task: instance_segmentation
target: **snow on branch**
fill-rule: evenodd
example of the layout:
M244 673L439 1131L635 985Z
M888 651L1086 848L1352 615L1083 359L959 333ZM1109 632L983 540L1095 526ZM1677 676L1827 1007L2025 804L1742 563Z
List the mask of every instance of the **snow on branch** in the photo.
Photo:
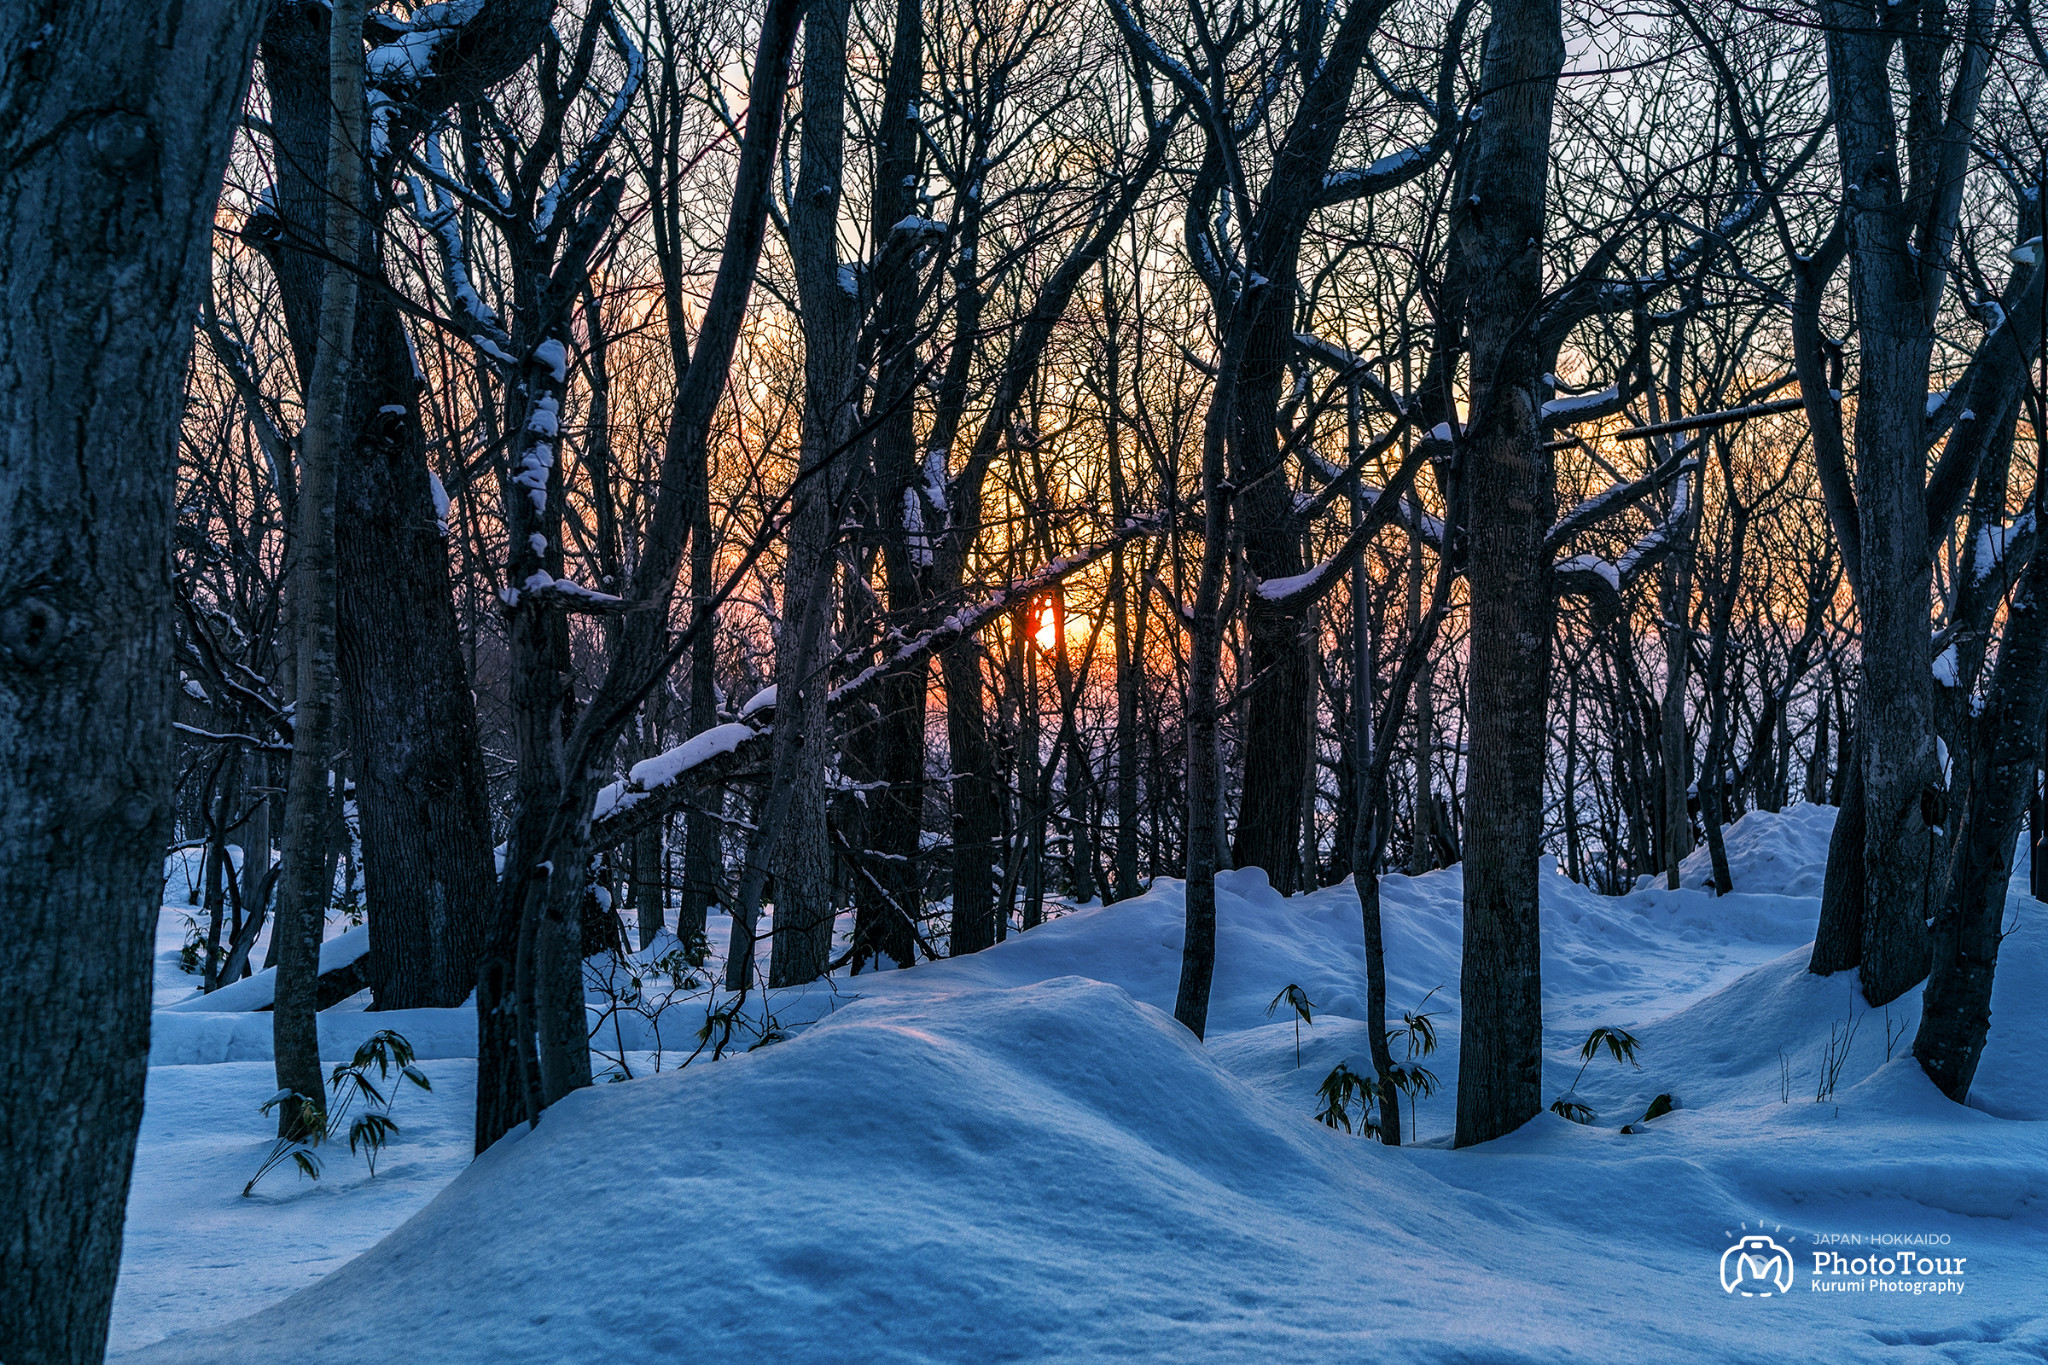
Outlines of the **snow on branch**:
M641 604L633 603L622 597L593 590L570 580L554 578L543 569L530 576L515 595L515 601L519 598L544 606L581 614L612 615L639 609Z
M625 779L610 784L599 790L593 811L593 824L604 822L644 801L651 794L671 786L712 761L736 754L746 742L767 735L767 731L739 721L715 726L658 755L635 764Z
M624 780L601 790L591 819L594 847L601 850L624 842L683 804L694 793L766 759L772 726L741 722L715 727L669 751L636 765ZM888 656L831 689L825 703L829 715L863 702L891 678L968 637L1131 540L1161 532L1168 525L1163 515L1132 519L1096 547L1052 561L1033 574L1003 586L978 603L949 615L938 626L911 637L898 639ZM765 715L771 704L763 695L752 708L755 716Z
M1540 412L1541 421L1545 427L1575 424L1604 417L1620 410L1624 401L1619 386L1611 385L1598 391L1582 394L1561 396L1544 403Z
M1699 462L1688 446L1639 479L1617 483L1583 500L1567 512L1545 536L1544 547L1545 553L1554 554L1564 546L1573 535L1599 523L1633 505L1650 492L1697 467Z
M1206 121L1211 117L1207 89L1188 67L1166 51L1164 47L1145 30L1124 0L1109 0L1110 9L1118 27L1149 64L1161 73Z
M625 64L626 72L607 112L577 154L553 181L540 199L532 229L537 237L546 234L552 224L559 205L565 197L572 197L595 159L600 156L623 123L644 77L645 63L643 55L627 34L608 5L603 11L603 29Z
M1698 462L1688 457L1676 457L1668 476L1677 475L1670 515L1637 540L1626 553L1613 562L1592 554L1576 555L1553 566L1553 586L1556 594L1592 598L1600 610L1619 610L1619 595L1634 579L1673 550L1691 512L1691 479L1685 476ZM1605 503L1609 512L1635 499L1631 497ZM1547 547L1565 524L1562 520L1546 540ZM1588 502L1610 499L1613 490Z

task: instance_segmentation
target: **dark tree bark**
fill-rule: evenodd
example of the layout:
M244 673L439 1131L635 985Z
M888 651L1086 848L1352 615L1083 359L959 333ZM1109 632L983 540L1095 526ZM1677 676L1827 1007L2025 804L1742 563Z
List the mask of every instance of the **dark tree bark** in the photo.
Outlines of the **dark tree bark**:
M183 373L210 263L213 212L262 8L251 0L195 0L169 8L35 0L0 7L0 435L0 580L8 585L0 626L0 1015L13 1048L0 1097L0 1348L12 1365L98 1362L104 1349L147 1060L153 933L171 824L173 647L170 554Z
M805 16L799 175L788 221L805 345L805 395L799 475L785 537L782 628L776 653L776 705L771 782L789 794L785 817L772 829L764 822L755 837L770 842L776 896L769 985L799 985L822 976L830 960L834 919L826 822L825 776L831 760L825 706L835 563L834 487L841 484L853 423L857 298L839 286L838 228L844 181L849 0L811 0Z
M1926 975L1928 956L1926 922L1943 900L1940 826L1947 798L1936 757L1931 673L1927 661L1930 530L1946 526L1975 477L1982 450L1954 448L1928 479L1928 369L1988 55L1989 5L1973 2L1959 34L1951 34L1948 10L1923 10L1900 22L1859 0L1832 0L1825 10L1830 93L1844 187L1843 214L1860 342L1853 505L1857 544L1856 587L1862 630L1857 734L1863 805L1862 896L1852 905L1845 870L1831 866L1823 913L1860 914L1861 989L1873 1007L1895 999ZM1892 64L1896 47L1910 100L1906 127L1897 124ZM1846 924L1824 924L1818 939L1840 944ZM1943 56L1957 35L1963 38L1953 63ZM1837 487L1830 502L1848 501Z
M581 1004L579 937L563 940L564 905L574 903L554 883L580 884L580 876L553 877L555 867L580 872L591 857L593 804L610 754L646 695L680 654L702 636L713 601L703 592L684 637L672 643L667 620L696 510L689 471L703 468L710 424L721 398L760 258L772 188L772 170L798 17L800 0L770 0L762 24L750 83L749 112L717 270L689 365L680 378L653 509L626 595L638 609L624 614L610 667L561 745L558 782L551 791L537 785L520 793L492 935L478 973L479 1079L476 1144L480 1152L517 1122L537 1123L545 1106L588 1079L588 1044ZM584 284L579 277L559 302L564 308ZM540 962L559 975L553 986L545 981ZM587 261L594 238L579 246ZM528 377L538 382L541 371L529 364ZM616 181L606 191L616 208Z
M925 728L928 665L895 673L882 685L870 719L847 735L843 751L850 771L869 784L862 822L865 848L879 855L869 872L855 879L855 971L882 955L899 967L914 961L922 896L918 865L925 793ZM918 316L921 282L912 260L885 253L891 263L870 279L877 298L870 327L879 379L874 392L871 466L887 611L898 621L914 620L924 598L919 552L928 544L922 536L913 550L907 507L915 504L919 529L942 516L924 484L925 460L919 453L913 392L919 377ZM869 231L874 244L890 242L893 225L916 213L922 143L913 114L924 80L924 27L920 0L897 0L892 47L877 131Z
M279 1089L278 1130L281 1139L314 1144L324 1138L326 1094L318 1047L318 959L334 879L329 854L332 804L344 788L336 760L338 681L336 656L335 471L347 439L347 399L353 351L363 220L353 212L327 214L323 244L335 263L322 282L313 367L308 381L296 484L289 605L296 650L293 744L274 937L278 950L273 1006L274 1066ZM327 100L330 111L325 186L331 202L352 206L361 201L367 118L362 72L362 0L337 0L328 43Z
M1992 990L2016 838L2032 792L2048 710L2048 556L2034 556L2012 598L1989 696L1976 722L1963 810L1947 891L1933 927L1932 963L1913 1052L1937 1087L1958 1103L1965 1101L1988 1036Z
M986 949L996 941L996 907L994 897L995 851L1000 836L1001 800L995 779L995 751L989 736L982 695L983 685L978 641L969 640L943 653L940 661L947 693L948 740L952 766L953 906L949 955L959 956Z
M1473 421L1462 452L1471 612L1461 1022L1456 1143L1464 1147L1509 1133L1541 1110L1542 1025L1538 883L1549 675L1555 608L1544 535L1555 518L1554 471L1538 425L1543 367L1532 323L1542 296L1542 251L1552 110L1564 53L1557 0L1499 0L1485 37L1481 105L1487 110L1468 148L1453 221L1454 287L1469 329Z
M480 739L451 593L447 548L431 492L419 382L399 313L386 290L372 287L359 301L347 416L346 458L337 467L338 642L341 679L357 773L376 1009L458 1006L471 991L494 896L495 877ZM278 165L274 211L252 217L248 231L271 261L302 382L309 382L324 262L319 251L328 200L321 171L327 116L327 6L285 0L273 5L262 48ZM448 64L439 99L467 95L505 74L500 59ZM500 3L484 14L482 26L537 33L546 8ZM371 260L372 278L382 277L382 259Z

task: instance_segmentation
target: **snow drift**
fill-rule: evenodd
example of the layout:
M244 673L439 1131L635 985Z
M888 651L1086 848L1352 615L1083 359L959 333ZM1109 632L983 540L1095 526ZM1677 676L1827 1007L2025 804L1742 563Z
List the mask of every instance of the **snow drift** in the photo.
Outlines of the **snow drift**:
M972 959L859 978L778 1000L781 1017L818 1019L790 1041L713 1063L580 1092L464 1169L417 1213L353 1261L251 1317L180 1333L121 1358L142 1361L581 1361L613 1358L826 1360L1979 1361L2040 1358L2048 1349L2048 1133L2034 1075L2048 1020L2041 906L2016 896L1975 1110L1944 1101L1906 1056L1918 995L1866 1012L1849 976L1809 978L1802 968L1816 908L1809 887L1831 812L1795 809L1730 831L1740 895L1647 888L1609 899L1545 875L1546 1097L1571 1087L1586 1027L1600 1021L1638 1032L1641 1070L1597 1063L1576 1090L1599 1117L1586 1127L1547 1114L1484 1149L1451 1152L1458 938L1457 871L1385 884L1393 1006L1440 1010L1444 1048L1426 1060L1448 1087L1414 1115L1422 1145L1391 1150L1315 1123L1315 1086L1338 1060L1366 1067L1357 905L1348 886L1285 901L1254 871L1226 875L1219 888L1219 966L1207 1046L1163 1015L1178 968L1180 888L1066 916ZM1761 1301L1724 1293L1716 1268L1732 1237L1760 1228L1790 1241L1800 1260L1824 1236L1936 1235L1969 1265L1961 1295L1799 1293ZM1265 1008L1291 982L1319 1005L1296 1062L1293 1025ZM361 1186L325 1202L283 1200L263 1214L330 1218ZM1831 1092L1816 1102L1825 1059L1855 1026ZM1658 1093L1678 1108L1624 1134Z

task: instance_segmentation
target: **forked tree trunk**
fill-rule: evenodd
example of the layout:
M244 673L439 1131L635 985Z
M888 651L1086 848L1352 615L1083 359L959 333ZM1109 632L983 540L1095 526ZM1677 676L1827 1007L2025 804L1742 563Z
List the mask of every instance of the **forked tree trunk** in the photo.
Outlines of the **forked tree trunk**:
M0 6L0 520L0 580L8 584L0 624L0 1014L12 1052L0 1084L0 1345L10 1365L85 1365L103 1356L147 1060L153 934L173 813L171 539L182 386L193 321L208 280L212 217L262 6L249 0L191 0L179 7L83 2Z
M1470 335L1473 419L1465 450L1471 611L1461 1024L1455 1143L1464 1147L1509 1133L1541 1110L1542 1053L1538 860L1541 849L1547 698L1555 607L1544 534L1554 519L1554 474L1538 423L1543 368L1532 323L1542 292L1542 251L1552 110L1564 53L1558 0L1499 0L1486 32L1480 103L1486 111L1470 146L1452 229Z
M1928 648L1931 564L1927 400L1935 326L1949 270L1971 137L1987 65L1991 6L1969 5L1953 63L1941 56L1952 39L1940 14L1896 25L1861 0L1828 0L1821 10L1827 25L1827 62L1860 353L1854 434L1857 604L1862 632L1856 730L1862 793L1862 896L1851 904L1852 877L1834 867L1839 838L1832 846L1820 939L1843 941L1850 915L1860 915L1861 985L1873 1008L1896 998L1924 977L1928 966L1927 920L1944 901L1943 827L1948 800L1935 749L1933 685ZM1933 501L1942 530L1953 515L1944 489ZM1976 478L1973 463L1955 486L1958 502ZM1895 67L1907 88L1895 89Z
M491 832L478 724L453 604L445 535L433 502L418 376L401 316L388 295L374 289L359 297L343 451L336 470L337 657L357 776L371 942L370 973L375 1009L458 1006L472 989L495 891ZM272 202L249 219L246 234L266 257L279 284L278 297L302 383L310 384L325 267L320 250L330 197L321 174L327 137L328 12L322 4L276 3L264 33L263 68L271 109L277 180ZM382 271L374 222L365 268Z
M1934 926L1932 960L1914 1052L1935 1085L1959 1104L1966 1099L1988 1035L1992 991L2016 839L2031 796L2048 706L2048 555L2035 554L2014 593L1988 699L1979 715L1949 885Z

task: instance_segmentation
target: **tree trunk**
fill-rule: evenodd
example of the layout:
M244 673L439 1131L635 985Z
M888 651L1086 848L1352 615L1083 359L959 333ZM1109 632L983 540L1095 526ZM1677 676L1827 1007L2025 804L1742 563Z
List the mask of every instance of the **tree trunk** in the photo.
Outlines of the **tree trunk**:
M1543 369L1532 322L1542 293L1542 254L1551 118L1564 53L1557 0L1503 0L1493 11L1485 41L1481 101L1487 112L1474 135L1452 228L1465 279L1464 313L1471 331L1472 421L1465 452L1470 594L1469 739L1456 1145L1469 1146L1510 1132L1541 1111L1542 1015L1538 883L1549 678L1555 608L1544 536L1555 516L1554 474L1538 423Z
M1864 787L1860 779L1861 737L1842 725L1843 752L1837 774L1847 773L1830 839L1821 907L1809 969L1812 974L1828 975L1857 966L1861 962L1864 895L1864 862L1859 853L1864 841Z
M880 784L868 792L862 822L866 848L879 855L867 875L855 877L855 971L883 956L900 968L915 961L922 904L921 847L925 790L925 728L928 664L922 662L881 684L872 724L846 738L844 756L863 781ZM874 347L879 378L872 410L879 425L873 440L873 470L888 611L898 620L912 620L924 598L920 570L930 562L929 518L943 518L924 479L927 461L919 453L915 404L910 400L919 377L918 317L921 276L905 262L875 282ZM923 15L920 0L897 0L889 68L884 91L870 217L871 242L886 242L895 223L917 212L916 190L924 150L915 115L924 77ZM915 507L919 537L912 548L910 508ZM937 483L943 493L945 454L939 453Z
M0 616L0 988L0 1019L13 1050L0 1087L0 1336L9 1365L98 1362L104 1349L147 1063L152 953L164 848L171 836L173 639L170 558L182 386L193 321L208 280L212 217L262 7L248 0L192 0L166 9L97 3L0 6L0 432L0 577L9 587Z
M996 941L993 883L995 867L994 852L1001 825L1000 799L994 776L995 760L983 705L979 642L970 638L943 652L940 660L945 683L949 746L952 770L952 922L949 955L960 956L986 949Z
M2048 557L2036 553L2013 596L1989 694L1978 718L1951 878L1933 930L1932 962L1913 1052L1937 1087L1958 1103L1965 1101L1987 1039L1994 977L2015 843L2032 789L2048 707Z
M487 793L477 721L451 593L446 541L432 498L418 375L400 315L388 295L373 290L359 300L345 426L336 473L337 645L341 687L350 721L363 839L373 998L378 1009L459 1005L472 989L495 892ZM330 196L320 176L329 118L326 7L279 3L264 32L264 68L278 153L274 212L253 215L247 232L270 261L302 382L310 384L324 264L319 253Z
M814 0L805 15L800 168L790 215L790 239L804 338L805 399L798 484L793 491L783 578L784 617L777 650L773 782L790 793L785 817L771 834L776 896L769 985L781 988L822 977L831 956L833 921L825 788L830 752L824 704L833 594L835 524L832 491L852 427L857 300L839 285L838 231L843 179L849 0Z
M1680 884L1680 863L1692 848L1688 795L1691 753L1685 714L1685 699L1689 654L1689 579L1681 556L1674 556L1663 569L1664 587L1661 604L1665 665L1665 688L1659 709L1660 733L1660 765L1663 778L1663 817L1658 855L1665 872L1667 889L1677 890Z
M1217 407L1227 412L1225 393L1219 388L1206 437L1203 461L1204 521L1203 552L1190 632L1187 716L1187 817L1185 929L1174 1016L1199 1039L1204 1037L1216 953L1216 877L1222 831L1218 688L1224 628L1222 602L1229 533L1229 490L1225 480Z
M1929 366L1987 56L1989 6L1972 5L1956 62L1939 57L1951 39L1881 22L1860 0L1832 0L1823 6L1830 91L1860 355L1854 440L1861 682L1856 721L1863 800L1863 894L1859 907L1824 900L1824 914L1860 910L1861 989L1873 1008L1896 998L1925 976L1928 963L1926 923L1943 900L1942 836L1947 796L1937 761L1928 638L1931 559L1927 452ZM1892 76L1896 54L1907 88L1902 102ZM1822 937L1840 940L1844 926L1824 924ZM1908 105L1903 138L1895 106ZM1958 498L1974 481L1974 465L1958 488ZM1953 71L1953 90L1942 91L1943 74Z
M318 958L332 885L329 846L337 703L335 548L335 467L346 444L348 382L353 360L362 218L351 211L327 215L324 244L333 260L321 287L318 337L300 445L291 589L297 660L291 772L287 793L284 862L274 931L279 952L273 1008L274 1058L278 1088L291 1093L279 1107L279 1137L313 1143L325 1134L325 1093L316 1029ZM338 0L330 28L328 96L332 123L326 161L330 203L353 206L360 202L366 113L361 40L362 0Z
M635 912L638 947L644 950L650 947L665 926L664 821L635 837L630 853L632 895Z
M1810 759L1808 763L1803 797L1808 804L1820 804L1824 801L1827 789L1826 780L1828 764L1829 727L1828 692L1821 688Z

